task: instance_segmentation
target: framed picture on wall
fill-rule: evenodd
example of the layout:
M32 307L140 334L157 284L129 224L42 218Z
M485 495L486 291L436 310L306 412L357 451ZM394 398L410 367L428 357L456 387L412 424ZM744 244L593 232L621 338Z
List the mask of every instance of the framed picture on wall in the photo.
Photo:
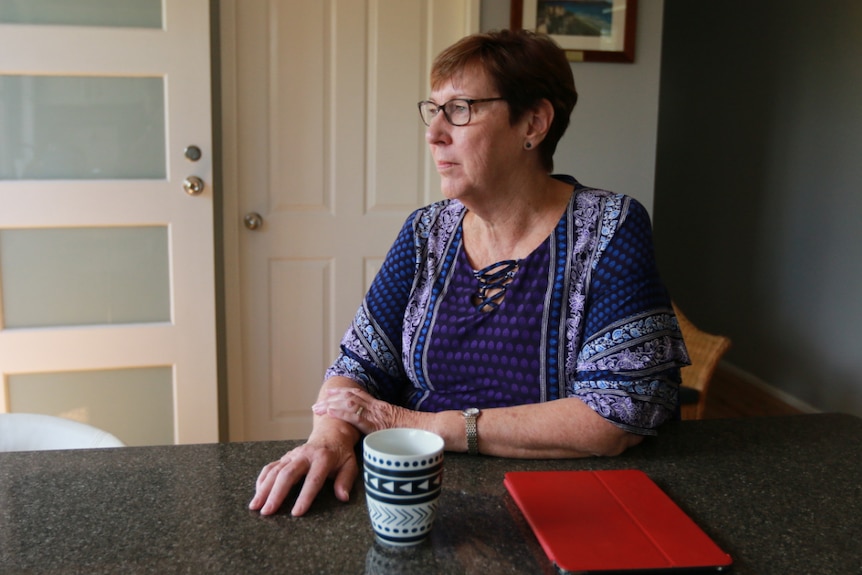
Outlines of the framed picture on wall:
M550 35L566 52L569 60L577 62L618 62L629 63L634 62L637 0L511 0L511 29L525 28Z

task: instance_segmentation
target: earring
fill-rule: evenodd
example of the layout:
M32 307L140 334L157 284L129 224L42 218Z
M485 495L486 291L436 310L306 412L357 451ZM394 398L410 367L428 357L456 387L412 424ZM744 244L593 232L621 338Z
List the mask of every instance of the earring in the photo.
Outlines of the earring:
M524 148L528 150L532 148L532 142L528 141L524 144Z

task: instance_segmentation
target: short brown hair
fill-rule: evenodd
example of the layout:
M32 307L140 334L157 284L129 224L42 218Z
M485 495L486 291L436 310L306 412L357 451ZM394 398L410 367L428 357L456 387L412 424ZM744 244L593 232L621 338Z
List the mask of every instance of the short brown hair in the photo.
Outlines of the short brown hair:
M569 125L570 116L578 97L571 68L563 50L548 36L525 30L501 30L467 36L441 52L434 61L431 72L431 83L432 89L463 72L472 65L477 65L486 71L502 98L508 102L510 109L510 122L513 124L543 99L547 99L553 106L554 116L550 129L538 148L543 165L548 172L553 171L553 157L558 143Z

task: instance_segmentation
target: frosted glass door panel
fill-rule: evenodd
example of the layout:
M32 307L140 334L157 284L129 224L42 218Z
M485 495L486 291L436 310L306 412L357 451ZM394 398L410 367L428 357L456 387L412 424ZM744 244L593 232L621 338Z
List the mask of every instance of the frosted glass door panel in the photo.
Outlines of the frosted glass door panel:
M37 180L166 179L165 81L160 77L91 77L0 75L0 180Z
M5 328L165 322L171 320L168 232L164 226L142 227L123 228L83 228L0 230L0 294L2 298L3 322Z
M93 425L111 433L128 445L174 444L172 368L165 366L145 368L56 373L14 374L9 376L10 412L54 415Z
M197 443L219 441L218 356L214 215L211 10L212 0L0 0L0 412L29 410L23 400L70 389L69 395L109 396L108 391L91 391L86 376L77 383L56 383L30 395L30 374L64 374L154 367L165 368L159 384L121 380L122 395L135 399L114 402L116 414L148 430L154 424L136 416L146 399L134 393L136 385L161 397L158 418L170 418L170 424L156 426L162 435L145 443ZM193 176L205 183L203 192L193 197L183 190L184 180ZM198 161L191 161L184 151L193 145L201 152ZM111 425L103 425L126 442L137 443ZM10 378L16 378L15 390L10 394Z
M119 27L162 28L162 0L0 0L0 23L51 25L104 26Z

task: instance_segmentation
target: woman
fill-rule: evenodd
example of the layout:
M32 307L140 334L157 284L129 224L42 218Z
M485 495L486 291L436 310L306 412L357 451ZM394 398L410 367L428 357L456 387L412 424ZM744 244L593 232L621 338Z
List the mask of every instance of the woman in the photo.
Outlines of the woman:
M305 479L291 514L303 515L327 478L333 478L336 496L345 502L359 471L354 447L363 434L390 427L423 428L442 435L447 450L520 458L556 458L619 454L676 414L679 370L688 360L668 296L655 269L648 214L636 201L622 195L586 188L570 177L551 176L555 148L566 129L577 97L571 70L563 51L547 37L523 31L503 31L466 37L437 56L431 74L432 96L419 104L428 143L442 181L444 200L415 212L407 220L341 343L342 352L327 374L314 410L314 426L308 442L263 468L250 507L269 515L279 508L291 488Z

